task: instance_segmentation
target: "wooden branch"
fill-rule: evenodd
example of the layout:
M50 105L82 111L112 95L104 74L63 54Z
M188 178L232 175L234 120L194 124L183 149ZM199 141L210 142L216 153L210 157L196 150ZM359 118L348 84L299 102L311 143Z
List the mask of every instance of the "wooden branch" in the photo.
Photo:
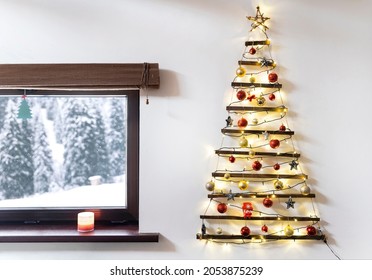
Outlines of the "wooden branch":
M284 112L288 110L285 106L273 107L269 107L251 106L242 106L228 105L230 106L226 106L226 110L230 111L241 112L280 112Z
M265 83L255 83L237 82L232 82L231 85L232 87L237 88L247 88L251 87L258 88L282 88L282 84L276 83L271 84Z
M235 220L256 221L279 221L277 220L286 221L309 221L316 222L320 221L320 218L316 217L312 217L294 216L290 217L270 216L252 216L248 218L246 218L243 216L222 215L200 215L200 219L219 220Z
M224 240L234 239L251 240L255 240L253 239L262 240L324 240L326 239L325 235L316 235L312 236L306 235L295 235L291 236L279 235L269 235L271 234L263 235L251 235L247 236L239 235L228 235L206 234L198 234L197 233L196 238L200 240L207 240L214 239L219 240L217 239Z
M294 131L290 131L288 130L284 131L276 130L254 130L240 129L236 129L225 128L221 129L221 132L225 134L237 134L241 135L246 134L262 134L266 132L270 134L281 135L294 135Z
M159 65L156 63L140 63L136 64L0 64L0 88L41 89L46 88L58 88L62 89L75 88L93 89L132 88L141 88L146 86L149 88L159 88L160 83L159 72Z
M262 63L259 61L251 61L243 60L239 60L238 63L239 65L256 66L261 66L262 68ZM275 65L275 62L273 61L267 61L266 63L266 67L271 67Z
M253 173L235 172L231 172L225 171L227 172L213 172L212 175L214 177L224 177L225 173L229 173L231 178L249 178L268 179L301 179L303 180L308 178L309 177L305 174L269 174Z
M255 151L255 156L262 156L279 157L283 157L298 158L301 156L299 155L301 154L292 152L284 153L264 152ZM215 153L218 155L224 155L228 156L233 155L250 156L250 152L249 151L231 150L215 150Z
M247 41L245 42L245 46L249 46L262 45L270 45L270 40L256 40L252 41Z
M259 193L234 193L234 197L237 198L265 198L269 197L274 198L290 198L288 197L297 198L315 198L315 194L311 193L307 195L296 193L281 194ZM216 194L210 194L209 193L208 198L224 198L228 197L229 194L224 193L220 194L218 193L214 193Z

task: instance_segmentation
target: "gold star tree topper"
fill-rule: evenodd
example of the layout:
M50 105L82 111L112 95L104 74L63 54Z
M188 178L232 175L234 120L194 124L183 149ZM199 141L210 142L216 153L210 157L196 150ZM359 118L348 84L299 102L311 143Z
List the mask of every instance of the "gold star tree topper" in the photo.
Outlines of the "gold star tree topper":
M253 21L251 25L251 27L252 27L250 31L251 31L260 26L262 26L264 32L268 29L270 29L265 25L265 21L269 20L271 18L267 17L264 17L264 15L265 14L261 13L260 8L258 5L256 9L257 9L256 14L253 18L253 16L247 16L247 19L251 21Z

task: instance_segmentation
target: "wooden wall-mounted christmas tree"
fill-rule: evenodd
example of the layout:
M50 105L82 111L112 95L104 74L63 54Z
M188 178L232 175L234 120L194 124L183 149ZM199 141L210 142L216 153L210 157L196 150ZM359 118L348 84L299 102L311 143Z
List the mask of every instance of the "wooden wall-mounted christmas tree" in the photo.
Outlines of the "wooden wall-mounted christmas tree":
M223 135L223 144L215 152L218 157L217 169L213 172L211 180L206 183L206 189L210 191L208 207L200 217L202 221L201 232L197 234L197 238L221 242L245 243L287 239L325 240L319 224L320 219L316 213L314 202L315 197L307 183L308 176L302 172L300 162L300 153L296 150L293 140L294 131L290 129L286 119L287 109L283 102L281 89L282 85L279 81L278 74L274 71L276 64L271 55L271 43L267 34L269 18L264 16L258 6L256 15L247 19L251 22L250 38L245 44L245 49L236 71L236 76L231 85L233 89L231 98L232 102L226 107L227 112L226 125L221 131Z

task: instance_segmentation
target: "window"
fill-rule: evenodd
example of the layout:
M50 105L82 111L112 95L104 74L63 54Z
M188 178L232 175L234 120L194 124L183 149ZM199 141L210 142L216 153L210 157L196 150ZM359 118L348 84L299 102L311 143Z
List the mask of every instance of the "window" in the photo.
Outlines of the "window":
M45 91L36 90L27 92L27 100L32 112L32 118L27 120L17 119L18 109L23 91L2 91L0 102L0 140L2 144L0 150L0 220L14 222L19 221L37 223L42 222L75 221L77 213L87 210L95 212L97 222L136 222L138 217L138 130L139 118L138 107L139 91ZM10 93L18 95L9 97Z
M159 88L159 70L157 64L139 64L16 64L0 65L0 167L1 173L0 180L0 242L158 242L158 233L138 233L139 171L139 87ZM76 229L77 213L88 210L95 212L95 231L88 233L78 233ZM14 111L20 104L24 89L27 89L27 102L31 108L33 116L30 120L15 119ZM117 105L123 113L115 113L117 119L123 119L122 126L113 131L114 124L110 122L110 115ZM118 147L112 148L113 140L119 142Z

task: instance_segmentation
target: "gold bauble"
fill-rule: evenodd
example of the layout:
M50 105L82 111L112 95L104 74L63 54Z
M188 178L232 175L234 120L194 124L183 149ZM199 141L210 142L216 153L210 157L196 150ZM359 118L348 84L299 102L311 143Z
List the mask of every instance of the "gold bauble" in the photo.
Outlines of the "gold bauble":
M300 189L301 193L304 195L309 195L311 191L311 190L307 185L303 185Z
M251 76L249 80L251 84L252 83L255 83L256 79L254 76Z
M230 173L226 173L225 172L224 177L226 180L230 179Z
M249 157L251 157L251 158L255 156L256 153L252 148L249 152Z
M243 136L242 138L241 136L239 143L240 147L244 148L248 146L248 140Z
M284 186L283 182L279 180L275 180L274 182L274 186L276 190L282 190Z
M264 96L260 96L256 98L256 101L258 106L262 106L265 105L266 101L265 97Z
M215 187L215 183L212 181L208 181L210 182L207 182L205 186L208 191L213 191Z
M257 118L253 118L255 119L251 119L253 120L251 121L253 125L257 125L258 123L258 119Z
M245 190L247 189L249 184L248 183L248 182L243 180L239 182L238 185L239 189L244 191Z
M238 77L244 77L246 73L246 72L245 68L241 67L239 67L238 69L237 67L236 74Z
M283 230L284 234L287 236L292 236L294 232L294 229L288 224Z
M223 231L221 227L218 227L216 230L217 235L218 234L222 234Z

